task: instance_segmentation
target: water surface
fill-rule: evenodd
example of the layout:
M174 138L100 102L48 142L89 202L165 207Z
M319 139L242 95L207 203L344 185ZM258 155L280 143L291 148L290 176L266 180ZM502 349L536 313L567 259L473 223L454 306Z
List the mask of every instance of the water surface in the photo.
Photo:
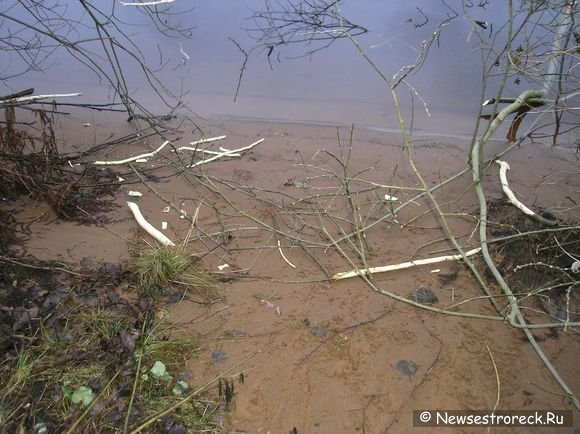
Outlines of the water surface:
M112 10L127 25L123 29L138 45L151 68L171 91L181 96L184 106L203 117L230 117L330 124L355 124L388 129L398 128L387 86L348 40L341 40L311 56L304 56L312 46L275 47L268 63L265 49L256 49L255 41L246 30L256 27L250 16L265 6L263 0L222 0L217 1L193 1L191 11L179 1L170 5L168 11L176 14L163 17L167 24L192 29L177 37L163 37L138 7L122 7L118 2ZM504 2L491 1L484 7L465 8L459 0L447 2L460 15L445 27L420 71L408 77L414 91L401 85L399 94L408 125L419 131L448 135L468 135L472 132L482 93L482 63L475 30L481 30L473 20L487 21L488 29L482 35L487 43L505 22L507 12ZM343 16L369 30L358 38L361 47L389 78L402 67L414 63L422 42L427 39L450 12L442 3L429 0L418 0L406 2L374 0L345 0L341 5ZM116 96L111 88L62 50L52 53L45 69L5 81L6 92L35 86L38 94L81 91L90 102L104 102ZM130 91L154 113L163 113L168 110L155 95L135 62L125 61L124 71ZM234 101L244 55L232 40L236 41L249 55L236 100ZM69 3L65 13L87 20L76 3ZM92 32L79 26L79 37ZM493 83L485 95L492 95L496 90ZM510 82L514 93L524 90ZM98 54L98 45L91 47Z

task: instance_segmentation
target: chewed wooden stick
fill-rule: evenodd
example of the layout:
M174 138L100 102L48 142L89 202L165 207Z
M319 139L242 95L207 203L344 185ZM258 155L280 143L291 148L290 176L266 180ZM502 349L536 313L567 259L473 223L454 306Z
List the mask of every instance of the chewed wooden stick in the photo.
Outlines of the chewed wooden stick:
M170 143L170 141L165 141L160 147L155 150L151 152L147 153L121 160L111 161L96 161L92 164L99 165L119 165L124 164L138 160L151 157L162 150L166 145Z
M83 93L71 93L67 94L62 94L40 95L35 95L19 97L4 100L0 101L0 107L14 105L19 105L26 104L37 101L45 99L53 98L66 97L72 97L81 96Z
M296 268L296 266L288 260L286 256L285 256L281 247L281 244L279 239L277 243L279 252L282 258L287 264L293 268Z
M460 254L456 255L443 256L412 261L384 266L374 267L366 269L360 269L346 272L336 273L333 277L334 280L338 280L358 276L392 271L409 268L415 266L426 265L445 261L462 259L463 255ZM482 248L476 248L465 253L465 257L471 256L479 252Z
M558 222L553 220L548 219L536 213L529 208L517 199L512 191L509 186L507 178L507 170L511 169L507 162L500 160L496 160L496 162L500 167L499 174L500 180L504 194L505 194L510 202L524 213L540 223L550 226L554 226L558 224Z
M511 169L507 162L500 160L496 160L496 162L500 167L499 174L500 180L502 187L503 192L511 203L523 212L528 215L533 216L535 213L525 205L518 200L515 196L513 192L510 188L507 179L507 170Z
M150 235L165 246L176 246L171 240L158 230L149 223L143 216L137 204L133 202L128 201L127 204L131 210L138 224Z
M188 167L196 167L203 164L216 160L219 158L224 157L231 156L238 153L251 149L255 146L263 142L265 138L262 138L253 143L249 145L244 147L226 151L215 155L207 159L199 161Z
M201 144L209 143L225 139L227 135L220 135L222 136L218 136L210 138L201 139L190 143L191 146L184 146L177 148L178 151L187 150L197 151L201 149L195 146Z

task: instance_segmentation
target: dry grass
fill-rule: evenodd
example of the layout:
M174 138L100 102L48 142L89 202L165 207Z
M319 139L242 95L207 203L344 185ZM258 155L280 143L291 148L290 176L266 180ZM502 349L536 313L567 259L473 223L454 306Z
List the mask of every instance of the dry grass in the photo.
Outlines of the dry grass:
M206 298L211 299L216 298L216 281L198 265L182 246L172 247L163 246L149 249L141 253L133 261L131 267L134 271L136 285L140 293L151 297L164 296L177 291L191 291Z

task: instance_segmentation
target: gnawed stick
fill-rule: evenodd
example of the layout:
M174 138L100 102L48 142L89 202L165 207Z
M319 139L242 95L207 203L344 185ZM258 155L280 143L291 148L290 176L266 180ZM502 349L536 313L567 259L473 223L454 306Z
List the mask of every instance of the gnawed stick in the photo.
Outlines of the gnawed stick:
M288 260L284 253L283 254L283 249L282 251L280 240L278 240L277 243L279 252L282 258L287 264L293 268L296 268L296 266Z
M133 202L128 201L127 204L131 210L138 224L150 235L165 246L175 246L175 244L167 237L148 222L146 220L143 216L137 204Z
M43 95L39 95L23 96L4 100L0 101L0 107L9 106L22 105L31 103L46 99L52 98L71 97L81 96L83 93L71 93L67 94L59 94Z
M192 142L190 142L190 145L195 145L209 143L222 140L226 138L228 136L224 135L220 135L222 136L218 136L209 138L202 139Z
M155 150L151 152L147 153L121 160L109 161L96 161L92 164L99 165L119 165L129 163L138 160L151 157L162 150L166 145L170 143L170 141L165 141L160 147Z
M460 254L456 255L443 256L418 260L378 267L373 267L366 269L360 269L347 272L336 273L333 277L334 280L338 280L358 276L392 271L409 268L415 266L426 265L445 261L462 259L463 255ZM479 252L482 248L476 248L465 253L465 257L471 256Z
M536 221L542 224L549 226L556 226L558 222L544 217L536 213L530 209L516 198L513 192L510 188L507 179L507 170L511 169L507 162L500 160L496 160L496 162L500 167L499 174L500 180L504 194L505 194L510 202L524 213Z
M179 151L185 150L189 150L198 152L203 154L218 155L225 153L227 153L228 158L229 157L241 157L242 154L238 153L231 153L232 151L222 147L220 147L220 151L216 151L205 149L201 149L190 147L184 147L186 146L178 148Z
M225 157L251 149L255 146L263 142L265 138L262 138L251 144L245 147L235 149L226 151L215 155L207 159L199 161L188 167L195 167L219 159L217 158Z
M199 150L196 145L209 143L222 140L226 138L226 135L223 135L219 136L208 138L198 140L190 143L191 146L184 146L177 148L178 151L187 150L191 150L195 151Z

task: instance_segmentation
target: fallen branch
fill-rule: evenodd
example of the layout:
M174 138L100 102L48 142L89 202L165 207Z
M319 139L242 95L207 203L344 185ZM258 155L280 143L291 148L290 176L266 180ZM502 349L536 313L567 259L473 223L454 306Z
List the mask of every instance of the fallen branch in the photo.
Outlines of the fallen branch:
M507 162L500 160L496 160L496 162L500 167L499 176L503 191L507 197L510 203L511 203L523 212L534 220L542 224L549 226L556 226L558 222L544 217L536 213L530 209L516 198L513 192L510 188L507 179L507 170L511 169Z
M210 143L216 141L222 140L226 138L228 136L224 135L220 135L222 136L218 136L210 138L202 139L192 142L190 142L190 145L196 145L206 143Z
M296 266L287 259L282 250L280 241L279 239L277 243L279 252L282 258L287 264L293 268L296 268Z
M81 96L83 93L71 93L69 94L63 94L41 95L36 95L26 96L8 99L0 100L0 107L20 105L26 104L37 101L45 99L53 98L66 97L72 97Z
M34 88L29 88L29 89L6 95L0 97L0 101L6 100L10 100L16 98L32 95L30 94L34 93Z
M336 273L333 277L334 280L338 280L358 276L392 271L409 268L415 266L426 265L445 261L462 259L464 256L460 254L456 255L443 256L418 260L378 267L373 267L366 269L359 269L347 272ZM471 256L479 252L482 248L477 248L464 253L466 257Z
M85 277L91 277L88 275L69 270L65 268L57 267L39 266L20 262L8 257L0 255L0 262L6 262L24 267L41 270L54 271L63 272L78 276Z
M121 160L111 161L96 161L92 164L99 165L119 165L124 164L138 160L146 158L153 157L157 153L161 151L166 145L170 143L170 141L165 141L161 146L154 151L140 155Z
M199 161L189 166L190 168L199 166L206 163L217 160L217 159L228 156L232 156L243 151L249 150L261 143L266 139L263 138L245 147L240 148L222 152L215 155L207 159Z
M138 224L149 234L154 238L161 243L166 246L176 246L173 242L162 233L145 220L137 204L133 202L128 201L127 204L131 210Z
M227 137L224 135L220 136L218 136L210 138L205 139L201 139L190 143L191 146L184 146L176 149L179 151L184 150L190 150L197 151L198 149L196 145L213 142L225 139Z
M497 268L488 250L487 229L487 220L488 214L486 198L481 184L482 174L481 156L483 155L483 146L501 124L507 115L516 111L530 98L536 98L544 96L544 91L535 91L529 90L522 93L516 100L501 111L481 138L475 141L470 152L470 159L475 190L480 208L480 220L479 232L483 258L493 276L507 298L510 306L510 310L506 318L513 327L522 329L530 344L554 379L561 387L577 409L580 409L580 401L561 377L536 340L530 329L535 328L556 327L560 324L552 324L532 325L527 322L519 308L518 301L513 292ZM564 323L565 328L570 324ZM522 137L528 136L527 132ZM532 131L531 127L527 130Z
M232 151L228 149L221 147L220 146L220 151L215 151L207 149L200 149L192 147L190 147L184 146L177 149L180 151L185 150L189 150L199 152L205 154L215 155L219 155L223 153L228 153L227 157L241 157L241 154L237 153L230 153L234 151Z

